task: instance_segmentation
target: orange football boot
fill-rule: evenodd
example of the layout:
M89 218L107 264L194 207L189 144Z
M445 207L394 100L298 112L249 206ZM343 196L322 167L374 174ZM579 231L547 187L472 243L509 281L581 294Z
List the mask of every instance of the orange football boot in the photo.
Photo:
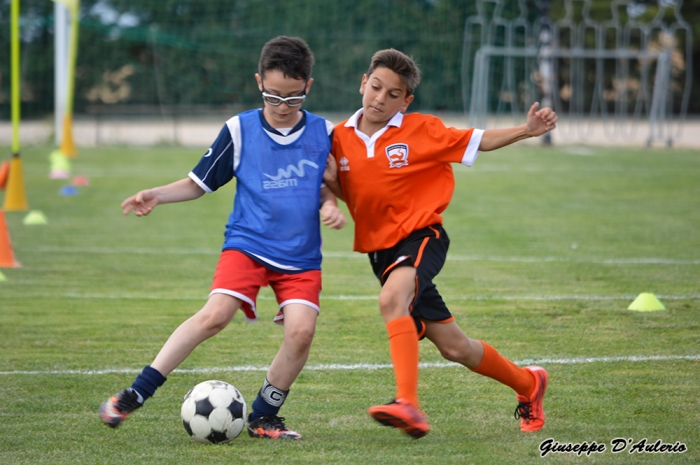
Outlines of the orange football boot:
M518 402L514 415L516 419L520 419L520 429L524 432L533 432L541 430L545 421L545 414L543 408L543 400L548 383L548 375L545 369L537 366L533 366L523 368L533 374L535 378L535 387L532 394L529 398L520 395L516 395Z
M417 439L426 435L430 429L430 427L424 414L415 409L412 404L401 399L398 399L387 404L372 407L368 409L368 413L378 422L384 425L400 429L407 434Z

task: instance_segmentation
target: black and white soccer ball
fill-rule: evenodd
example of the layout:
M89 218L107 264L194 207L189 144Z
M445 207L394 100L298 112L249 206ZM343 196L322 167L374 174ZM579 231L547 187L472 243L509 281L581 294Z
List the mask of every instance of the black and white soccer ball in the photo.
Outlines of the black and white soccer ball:
M181 416L185 430L197 441L204 443L227 443L236 438L244 428L247 415L247 409L245 401L240 392L231 384L216 380L208 380L195 386L185 395L181 409Z

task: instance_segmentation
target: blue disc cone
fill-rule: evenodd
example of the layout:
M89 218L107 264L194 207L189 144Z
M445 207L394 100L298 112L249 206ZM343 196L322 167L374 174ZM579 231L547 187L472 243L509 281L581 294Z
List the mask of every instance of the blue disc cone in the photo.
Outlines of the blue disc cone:
M59 190L60 195L67 196L73 196L78 195L78 190L76 187L69 185L62 187L60 191Z

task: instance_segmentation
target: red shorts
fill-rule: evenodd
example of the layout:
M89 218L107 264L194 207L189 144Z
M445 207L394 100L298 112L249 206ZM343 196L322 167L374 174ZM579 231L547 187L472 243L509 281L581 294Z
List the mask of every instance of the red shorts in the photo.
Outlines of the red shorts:
M223 293L241 300L246 319L251 322L257 321L256 300L260 287L269 285L272 289L279 305L279 311L273 320L277 323L283 324L283 308L288 304L302 304L313 308L320 312L321 270L311 270L298 273L288 274L269 269L241 252L234 250L224 250L221 254L214 277L210 294Z

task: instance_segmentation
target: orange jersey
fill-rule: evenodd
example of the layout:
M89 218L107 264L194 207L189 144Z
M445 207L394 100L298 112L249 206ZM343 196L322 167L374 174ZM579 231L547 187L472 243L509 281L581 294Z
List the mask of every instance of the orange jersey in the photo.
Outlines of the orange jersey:
M470 166L476 159L483 131L475 129L463 129L447 128L438 117L414 113L404 115L398 112L384 128L370 138L356 129L362 109L349 119L335 126L332 150L338 166L338 175L345 200L355 223L354 250L365 253L381 250L391 247L415 231L433 224L442 224L442 213L447 207L454 191L454 177L451 163L460 163Z

